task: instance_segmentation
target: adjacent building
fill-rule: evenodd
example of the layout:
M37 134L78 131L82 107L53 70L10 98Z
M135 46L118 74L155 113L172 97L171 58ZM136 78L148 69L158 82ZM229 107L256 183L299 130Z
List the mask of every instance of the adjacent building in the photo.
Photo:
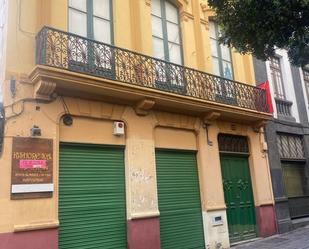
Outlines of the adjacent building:
M309 144L308 130L309 126L308 121L308 79L309 72L307 68L298 68L290 64L285 50L276 50L276 56L265 63L254 59L256 78L257 82L264 82L268 80L273 98L272 99L274 110L274 120L267 123L266 130L266 134L269 151L269 162L271 170L273 188L276 205L276 214L279 233L286 232L301 225L308 224L309 210L309 187L308 176L309 172L308 168Z
M214 20L214 14L203 0L43 0L12 1L1 0L3 10L1 31L3 56L1 60L1 85L3 96L5 126L1 135L4 139L0 161L0 248L10 249L127 248L133 249L184 248L229 248L231 243L276 234L275 208L263 126L272 116L267 105L265 90L257 88L252 56L241 55L218 43L219 29Z

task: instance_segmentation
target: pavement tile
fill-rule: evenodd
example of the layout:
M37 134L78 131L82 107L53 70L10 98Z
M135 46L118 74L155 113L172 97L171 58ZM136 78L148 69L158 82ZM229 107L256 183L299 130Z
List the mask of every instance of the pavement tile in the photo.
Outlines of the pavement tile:
M231 247L234 249L287 249L309 249L309 226L306 226L293 231L287 233L266 238L257 240L257 241L247 243Z

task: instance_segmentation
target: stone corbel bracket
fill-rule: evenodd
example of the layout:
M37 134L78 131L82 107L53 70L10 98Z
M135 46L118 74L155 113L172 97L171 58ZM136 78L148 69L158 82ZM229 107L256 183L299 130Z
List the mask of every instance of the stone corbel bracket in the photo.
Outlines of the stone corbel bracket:
M209 113L205 113L202 118L202 120L205 125L209 125L214 121L218 119L221 115L220 112L207 112Z
M261 130L261 128L265 127L265 126L267 122L268 121L260 120L256 122L255 122L252 127L254 132L259 133Z
M48 81L43 80L39 80L39 81L35 83L34 88L34 98L38 100L47 101L51 100L56 87L56 83Z
M206 12L209 8L208 4L206 3L208 2L201 2L200 5L203 12Z
M213 146L213 142L210 140L209 135L209 126L221 116L221 113L217 112L208 112L203 115L202 118L203 125L206 131L207 143L209 146Z
M152 99L146 99L148 98L144 99L138 102L135 106L135 108L134 108L137 115L144 116L148 115L150 110L152 109L155 104L155 101Z

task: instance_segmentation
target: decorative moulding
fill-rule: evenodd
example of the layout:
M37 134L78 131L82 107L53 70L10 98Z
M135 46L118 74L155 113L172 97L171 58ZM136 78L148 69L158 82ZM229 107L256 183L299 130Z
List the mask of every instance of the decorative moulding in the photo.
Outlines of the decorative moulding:
M135 111L137 115L145 116L148 115L149 111L152 109L155 104L155 101L151 99L144 99L140 101L136 104L135 109Z
M254 132L259 133L261 129L262 128L268 123L264 120L259 120L255 122L252 127L254 131Z
M146 218L156 217L160 216L160 212L158 211L152 211L150 212L136 212L131 214L131 218L133 219L137 219Z
M210 112L206 113L203 117L203 122L206 124L211 123L213 121L217 120L221 115L221 113L219 112Z
M202 11L205 12L209 9L209 7L206 1L202 1L200 4Z
M179 7L179 5L182 6L186 4L187 5L188 4L188 0L175 0L176 3ZM151 0L145 0L146 5L151 6Z
M14 232L22 232L27 231L40 230L45 229L58 228L59 226L59 221L57 220L53 221L42 222L34 223L18 225L14 225Z
M207 20L210 18L215 16L215 13L213 9L209 7L210 6L206 3L208 2L204 0L204 1L200 3L201 9L204 14L204 19Z
M37 82L34 87L34 96L36 99L49 101L50 99L51 101L51 97L54 92L56 87L56 83L47 81L43 81L41 80Z
M214 205L210 206L206 206L206 210L209 211L218 211L225 210L227 207L224 205Z
M31 84L31 80L29 78L27 74L21 74L20 77L20 83L29 84Z
M201 18L200 21L201 24L205 26L204 27L207 29L205 30L209 30L209 22L206 20Z
M144 88L134 84L126 84L118 81L114 81L84 74L72 72L67 70L44 66L36 66L29 76L34 87L34 95L39 98L46 100L54 96L53 92L57 89L57 94L62 94L76 96L72 92L73 88L80 97L85 97L90 99L94 96L104 96L107 102L113 102L113 99L120 98L135 106L140 100L147 99L155 99L157 109L164 110L171 110L176 113L182 114L188 111L197 114L202 115L206 112L213 111L220 112L222 117L232 117L239 121L245 121L251 123L257 120L271 120L272 114L258 112L253 110L212 101L200 99L184 95L181 95L163 91L153 88Z
M186 23L189 19L194 20L194 16L190 13L185 11L182 11L180 14L180 18L182 21L186 21Z

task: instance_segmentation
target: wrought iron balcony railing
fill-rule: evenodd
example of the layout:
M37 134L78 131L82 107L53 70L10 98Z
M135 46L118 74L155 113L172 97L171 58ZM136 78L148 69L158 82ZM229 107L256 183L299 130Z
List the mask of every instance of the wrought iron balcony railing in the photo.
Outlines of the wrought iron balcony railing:
M36 41L36 64L49 66L87 74L99 77L163 91L192 97L205 100L263 112L269 112L266 100L266 95L265 90L223 78L193 69L154 58L124 49L113 46L83 37L77 35L47 27L45 27L37 34Z

